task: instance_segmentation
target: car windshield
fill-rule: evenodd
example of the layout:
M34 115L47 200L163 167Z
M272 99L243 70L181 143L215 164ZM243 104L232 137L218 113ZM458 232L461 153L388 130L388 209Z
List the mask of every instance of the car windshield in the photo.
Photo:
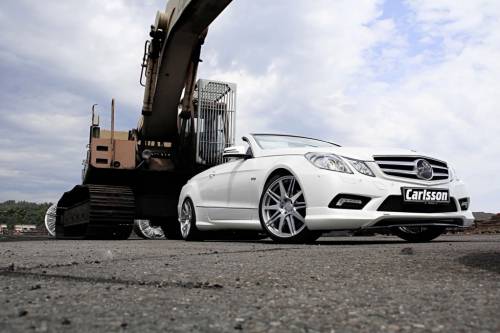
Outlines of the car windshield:
M308 138L292 136L282 135L257 134L253 136L258 144L262 149L271 149L288 148L323 147L334 147L339 145L337 145L329 142Z

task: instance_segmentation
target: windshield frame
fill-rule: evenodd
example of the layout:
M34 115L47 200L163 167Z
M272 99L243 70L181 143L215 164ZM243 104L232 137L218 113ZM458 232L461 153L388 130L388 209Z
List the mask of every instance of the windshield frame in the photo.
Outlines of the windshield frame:
M324 140L313 138L295 135L282 134L260 133L254 133L256 134L251 134L254 140L261 150L265 150L280 149L281 148L277 148L267 148L263 147L259 141L259 137L267 136L278 137L287 137L294 138L311 140L320 142L328 144L332 146L333 147L341 147L340 145L335 143ZM317 148L326 148L323 146L319 146L321 147L314 147ZM304 147L296 147L299 148L307 148L306 146ZM282 148L281 149L289 149L291 148Z

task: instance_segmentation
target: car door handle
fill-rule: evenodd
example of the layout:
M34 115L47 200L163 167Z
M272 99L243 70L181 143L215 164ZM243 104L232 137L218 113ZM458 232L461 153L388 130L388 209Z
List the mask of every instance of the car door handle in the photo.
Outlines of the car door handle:
M216 175L213 173L211 174L209 174L209 178L212 178Z

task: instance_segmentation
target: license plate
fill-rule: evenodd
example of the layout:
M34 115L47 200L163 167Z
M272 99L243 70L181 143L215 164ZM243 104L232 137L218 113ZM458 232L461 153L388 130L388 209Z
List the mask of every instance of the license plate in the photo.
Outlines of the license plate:
M450 198L448 189L438 189L416 188L402 188L403 198L404 202L440 204L441 203L450 203Z

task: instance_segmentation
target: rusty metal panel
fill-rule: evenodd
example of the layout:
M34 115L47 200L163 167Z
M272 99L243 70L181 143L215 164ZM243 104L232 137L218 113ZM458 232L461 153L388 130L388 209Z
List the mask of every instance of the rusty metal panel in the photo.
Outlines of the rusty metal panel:
M136 165L136 141L120 140L115 140L115 152L114 161L120 163L119 169L135 169Z
M99 139L93 138L90 145L90 165L97 168L110 168L110 165L112 157L112 145L110 139Z
M135 157L136 149L136 142L132 140L114 140L114 145L110 139L99 139L93 138L90 145L90 165L97 168L111 168L111 162L120 162L112 167L116 169L134 169L136 165Z

